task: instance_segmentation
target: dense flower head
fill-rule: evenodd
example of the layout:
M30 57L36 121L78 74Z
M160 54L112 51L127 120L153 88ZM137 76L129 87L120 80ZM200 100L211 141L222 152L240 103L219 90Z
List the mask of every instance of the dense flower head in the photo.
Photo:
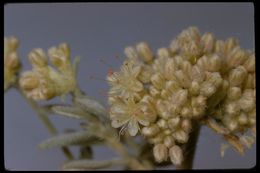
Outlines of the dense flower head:
M17 78L17 74L19 70L21 65L19 59L17 52L17 49L19 45L18 39L14 37L5 37L4 40L4 90L5 90L11 86L16 80Z
M75 70L72 65L70 61L70 51L69 47L65 42L57 47L53 47L49 49L48 53L52 64L55 68L49 65L48 64L48 58L45 52L41 48L37 48L31 51L28 56L33 68L31 71L27 71L22 74L19 83L24 92L27 96L27 97L31 98L35 100L47 100L51 99L56 96L60 96L68 93L74 91L76 87L76 83Z
M180 165L183 158L182 146L188 142L193 122L197 122L208 126L223 136L232 145L242 153L241 145L245 145L245 138L244 133L250 129L254 129L256 116L255 104L255 54L250 51L242 49L235 38L230 38L224 41L215 39L214 35L210 33L206 33L201 35L196 27L191 27L181 32L173 41L168 48L162 48L158 49L157 54L153 53L147 43L142 42L133 47L126 47L125 52L127 58L120 70L107 77L108 82L112 86L109 92L109 102L111 105L110 117L112 121L112 126L116 128L122 127L127 129L131 136L137 135L139 131L150 143L154 145L153 153L156 161L159 162L165 161L169 158L176 165Z

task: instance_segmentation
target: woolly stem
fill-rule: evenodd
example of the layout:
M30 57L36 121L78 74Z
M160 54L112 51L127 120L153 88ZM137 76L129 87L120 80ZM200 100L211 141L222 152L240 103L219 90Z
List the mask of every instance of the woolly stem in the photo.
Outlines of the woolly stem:
M199 138L200 128L201 128L199 124L197 122L193 122L193 130L190 134L190 137L188 143L185 144L183 148L184 159L183 160L182 164L178 166L176 166L176 169L192 169L193 165L194 158L196 150L198 138Z

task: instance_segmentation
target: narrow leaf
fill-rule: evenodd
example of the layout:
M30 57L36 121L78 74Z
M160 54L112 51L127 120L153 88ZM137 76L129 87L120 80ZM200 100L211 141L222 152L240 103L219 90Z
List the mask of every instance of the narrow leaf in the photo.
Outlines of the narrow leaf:
M97 101L86 96L77 96L79 97L75 97L75 103L81 107L83 109L87 111L91 114L93 114L103 119L106 117L108 117L106 109L98 102Z
M99 139L95 137L90 135L88 132L84 131L82 131L78 132L65 134L48 139L40 144L39 145L40 148L44 149L48 149L48 148L65 146L72 145L78 145L90 143L93 144L100 142L101 142L100 139Z
M67 106L55 105L57 106L52 106L51 109L53 112L57 114L66 116L72 118L80 119L84 119L93 120L94 118L94 116L87 112L79 108L80 107Z

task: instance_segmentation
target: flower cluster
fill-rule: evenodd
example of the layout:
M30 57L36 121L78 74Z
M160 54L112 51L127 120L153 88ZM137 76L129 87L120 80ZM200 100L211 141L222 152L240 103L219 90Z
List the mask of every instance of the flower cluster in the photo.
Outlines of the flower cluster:
M19 44L17 39L14 37L7 37L9 38L4 38L4 90L8 89L16 80L17 78L16 76L19 70L21 65L18 57L17 50Z
M27 97L31 98L35 100L47 100L52 98L56 96L60 96L68 93L74 91L76 87L76 83L75 70L72 65L70 61L70 48L65 42L57 47L53 47L48 50L48 54L50 58L51 63L55 68L51 67L48 63L47 56L43 50L39 48L37 48L31 51L28 56L29 60L33 67L32 71L27 71L23 73L21 77L19 82L21 87L27 96Z
M195 121L207 125L221 134L232 144L236 146L239 140L235 140L239 136L243 139L243 133L250 129L255 129L255 56L252 52L242 49L234 38L230 38L225 41L221 40L216 40L211 32L201 35L196 27L191 27L179 33L181 34L170 44L169 48L159 48L156 56L146 43L142 42L133 47L126 47L125 52L127 57L119 72L115 72L106 78L111 86L109 93L109 102L111 106L110 116L113 128L118 128L127 129L131 136L135 136L139 131L150 143L154 144L153 152L156 162L166 161L169 157L173 164L177 165L181 164L183 157L182 145L189 141L189 135L192 130L192 123Z

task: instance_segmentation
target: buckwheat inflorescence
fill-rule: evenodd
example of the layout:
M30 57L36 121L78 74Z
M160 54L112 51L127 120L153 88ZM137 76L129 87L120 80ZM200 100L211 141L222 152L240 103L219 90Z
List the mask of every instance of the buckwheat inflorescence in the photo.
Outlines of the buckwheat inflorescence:
M48 60L47 56L43 50L39 48L37 48L30 52L28 56L29 60L33 67L32 71L27 71L23 73L21 77L19 82L21 87L27 96L27 97L31 98L35 100L48 100L56 96L60 96L68 93L74 91L76 87L76 83L75 70L72 65L70 61L70 51L69 47L65 42L57 47L53 47L49 49L48 53L52 64L55 68L48 65Z
M114 128L121 127L128 130L130 135L135 136L139 132L152 144L154 144L153 153L156 161L161 162L166 161L169 157L174 165L180 165L183 159L183 155L182 146L189 141L189 135L193 128L191 123L195 121L199 123L207 125L218 133L223 135L227 141L242 153L244 149L240 146L246 143L244 133L250 129L255 130L256 109L255 108L255 54L250 51L242 49L239 45L237 40L233 38L225 40L216 40L212 33L206 33L201 35L196 27L190 27L179 34L172 42L168 48L160 48L155 55L146 43L142 42L133 47L129 47L125 48L125 53L127 58L124 62L120 70L107 77L108 82L111 86L109 93L109 102L111 106L110 117Z

